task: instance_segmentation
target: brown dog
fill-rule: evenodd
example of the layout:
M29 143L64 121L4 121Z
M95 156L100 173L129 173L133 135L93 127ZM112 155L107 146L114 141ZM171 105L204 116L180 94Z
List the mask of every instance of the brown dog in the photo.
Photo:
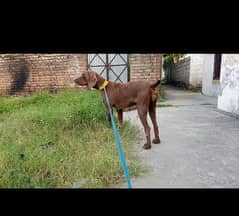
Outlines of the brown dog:
M159 93L156 87L160 84L160 80L153 83L149 83L148 81L141 81L129 82L124 84L120 83L106 81L103 77L95 72L91 71L82 74L82 76L76 79L75 83L81 86L88 86L89 89L94 88L100 90L106 110L107 115L110 122L110 116L104 93L103 89L106 88L107 93L110 101L111 107L115 107L117 111L119 123L122 124L123 122L123 111L124 109L132 106L136 106L140 119L144 127L147 142L144 146L144 149L151 149L150 128L147 121L147 113L149 112L153 125L155 137L152 142L156 144L160 143L159 133L156 118L156 105Z

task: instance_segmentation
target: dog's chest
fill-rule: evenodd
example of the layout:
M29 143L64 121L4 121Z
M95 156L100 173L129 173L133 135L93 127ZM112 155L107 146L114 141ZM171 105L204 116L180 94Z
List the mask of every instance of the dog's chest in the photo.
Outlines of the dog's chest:
M119 101L117 100L112 103L112 106L117 109L122 109L130 107L136 104L134 100L129 100L123 99Z

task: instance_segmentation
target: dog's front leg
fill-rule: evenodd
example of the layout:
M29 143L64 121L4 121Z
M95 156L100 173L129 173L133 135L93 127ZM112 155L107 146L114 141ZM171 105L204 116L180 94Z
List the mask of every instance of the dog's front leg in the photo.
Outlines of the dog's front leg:
M108 121L110 125L111 126L112 126L111 123L111 117L108 109L107 107L106 113ZM112 113L113 115L113 111L112 109Z
M106 118L109 123L109 127L110 125L112 128L111 122L111 118L110 113L108 107L106 103L104 103L106 112ZM112 109L112 113L113 115L113 111Z

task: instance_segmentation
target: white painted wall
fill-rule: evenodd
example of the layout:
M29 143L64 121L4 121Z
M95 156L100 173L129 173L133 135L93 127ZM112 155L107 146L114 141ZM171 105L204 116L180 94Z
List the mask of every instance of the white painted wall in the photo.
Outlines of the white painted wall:
M202 85L203 73L203 55L205 54L188 54L188 57L189 55L191 59L190 66L190 71L189 84L193 86L200 86Z
M239 54L223 54L222 59L221 78L220 80L221 84L220 93L218 99L218 109L220 109L229 112L239 114Z
M216 96L219 94L220 86L220 82L218 81L213 80L214 61L214 54L202 54L203 60L203 68L202 66L203 71L202 88L202 93L209 96Z

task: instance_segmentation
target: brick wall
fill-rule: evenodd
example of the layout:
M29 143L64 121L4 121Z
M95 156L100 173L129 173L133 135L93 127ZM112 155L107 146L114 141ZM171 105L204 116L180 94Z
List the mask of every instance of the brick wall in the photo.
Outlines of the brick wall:
M3 55L0 55L0 95L28 95L34 92L44 90L56 91L58 89L69 88L74 87L74 78L78 77L83 72L87 70L87 54L11 54ZM143 79L155 81L161 78L161 68L162 54L130 54L130 79L131 81Z
M22 94L26 95L36 91L43 90L50 90L55 91L56 89L60 89L74 86L74 78L81 74L87 67L87 54L13 54L8 54L6 55L0 55L0 94L3 95L17 95Z
M162 54L130 54L129 58L130 64L130 81L141 80L148 80L153 81L157 80L161 78Z

